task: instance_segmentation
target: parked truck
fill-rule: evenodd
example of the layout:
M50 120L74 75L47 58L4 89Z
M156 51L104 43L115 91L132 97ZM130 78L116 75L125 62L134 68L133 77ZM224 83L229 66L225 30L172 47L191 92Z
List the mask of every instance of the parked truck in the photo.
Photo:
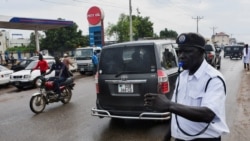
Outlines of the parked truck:
M82 48L77 48L75 52L75 57L77 65L77 68L80 74L85 74L85 72L88 72L93 73L94 67L92 62L92 58L94 51L98 54L100 54L100 53L102 49L101 47L80 47Z

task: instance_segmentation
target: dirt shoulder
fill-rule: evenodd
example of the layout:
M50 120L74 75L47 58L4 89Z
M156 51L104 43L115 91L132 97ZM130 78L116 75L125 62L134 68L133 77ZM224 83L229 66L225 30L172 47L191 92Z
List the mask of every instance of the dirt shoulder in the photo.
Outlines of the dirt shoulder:
M244 72L242 79L239 92L237 96L237 113L235 113L236 117L233 124L232 128L230 130L230 140L233 141L246 141L250 139L250 71L247 71L243 70L243 74Z

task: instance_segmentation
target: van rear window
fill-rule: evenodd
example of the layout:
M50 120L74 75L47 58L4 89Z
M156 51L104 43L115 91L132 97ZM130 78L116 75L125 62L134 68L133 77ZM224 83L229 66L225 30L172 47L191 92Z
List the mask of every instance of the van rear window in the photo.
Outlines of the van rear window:
M146 46L145 45L143 46L119 47L103 49L101 54L99 68L102 74L116 74L120 72L125 72L134 73L132 72L139 73L149 73L156 72L156 63L155 59L154 46L150 45Z

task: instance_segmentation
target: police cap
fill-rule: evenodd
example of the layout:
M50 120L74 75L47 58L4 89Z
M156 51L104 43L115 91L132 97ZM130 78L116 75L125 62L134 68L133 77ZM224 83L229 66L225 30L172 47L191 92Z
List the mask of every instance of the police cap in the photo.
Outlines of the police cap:
M179 47L195 47L205 50L205 40L203 36L197 33L193 33L191 32L189 33L183 33L178 36L176 40L176 44L177 43Z

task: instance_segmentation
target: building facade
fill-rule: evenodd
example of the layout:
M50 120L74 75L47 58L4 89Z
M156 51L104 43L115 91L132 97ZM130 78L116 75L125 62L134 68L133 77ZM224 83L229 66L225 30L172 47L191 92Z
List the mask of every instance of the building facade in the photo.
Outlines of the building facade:
M218 45L219 46L231 45L230 44L230 39L229 35L228 35L223 32L219 32L221 33L217 33L214 35L212 35L212 39L211 37L212 42Z
M29 45L30 41L30 39L29 38L25 38L21 37L15 38L13 34L11 39L9 33L9 32L5 30L1 30L0 33L0 53L4 53L6 50L6 49L14 47L27 46Z
M3 54L4 54L4 53L9 46L9 33L7 31L3 30L1 30L0 33L0 53Z
M10 36L9 32L5 30L1 30L0 33L0 53L5 61L5 56L9 56L10 52L6 52L7 49L9 48L25 46L28 46L30 42L30 39L26 38L24 38L20 37L20 36L16 38L16 37L13 36L17 36L12 34L12 35L11 39ZM30 56L30 54L26 55L25 53L19 54L16 52L12 52L15 59L20 59L26 56ZM20 35L22 34L17 34Z

